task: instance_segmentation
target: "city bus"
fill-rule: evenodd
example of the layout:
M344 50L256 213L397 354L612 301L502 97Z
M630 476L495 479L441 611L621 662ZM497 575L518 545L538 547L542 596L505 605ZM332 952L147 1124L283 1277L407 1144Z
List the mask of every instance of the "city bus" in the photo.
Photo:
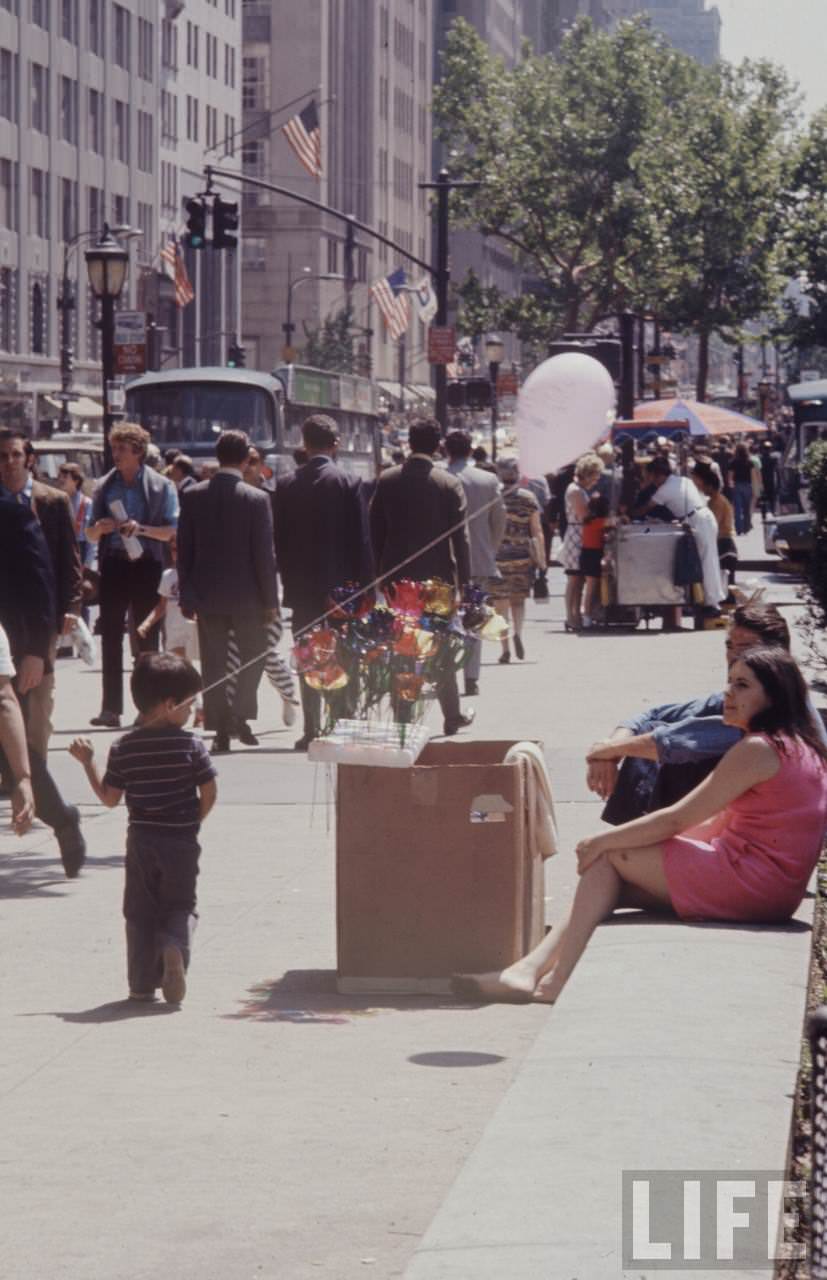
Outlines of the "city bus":
M334 419L339 429L340 438L338 461L348 470L366 480L377 476L381 459L382 423L379 387L371 380L355 375L326 371L300 365L281 365L273 371L284 387L284 429L286 446L291 450L301 446L301 423L313 412L322 412Z
M232 428L245 430L262 456L269 457L277 475L292 471L292 452L301 446L301 424L310 413L323 411L335 420L340 430L339 462L348 470L366 480L377 475L382 440L378 389L370 380L298 366L284 366L273 375L240 368L206 366L147 373L134 378L126 387L126 417L145 427L160 450L176 447L197 460L214 457L215 440L222 431Z
M197 460L214 457L215 443L220 433L230 428L245 430L260 453L284 454L285 450L282 404L282 384L270 375L243 369L219 367L199 367L146 373L133 379L126 387L126 417L145 427L161 451L175 447Z

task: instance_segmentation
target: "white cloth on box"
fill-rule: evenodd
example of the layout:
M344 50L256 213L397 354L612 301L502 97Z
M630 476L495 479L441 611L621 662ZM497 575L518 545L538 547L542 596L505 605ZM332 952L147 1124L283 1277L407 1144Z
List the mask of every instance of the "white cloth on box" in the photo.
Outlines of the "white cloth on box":
M656 489L653 500L657 503L666 506L678 520L686 520L695 538L703 573L704 605L717 609L727 593L722 584L717 546L718 528L716 519L707 504L707 500L688 477L672 474Z
M9 642L5 630L0 625L0 676L14 677L15 673L15 668L12 660Z
M557 826L554 811L550 780L542 751L536 743L529 741L514 743L503 760L507 764L519 763L525 780L528 827L528 842L532 855L536 854L545 859L557 853L559 849Z
M158 589L159 595L167 600L164 621L165 648L168 652L177 648L184 649L186 657L190 660L198 659L199 653L197 624L183 616L179 602L178 570L173 567L163 571Z

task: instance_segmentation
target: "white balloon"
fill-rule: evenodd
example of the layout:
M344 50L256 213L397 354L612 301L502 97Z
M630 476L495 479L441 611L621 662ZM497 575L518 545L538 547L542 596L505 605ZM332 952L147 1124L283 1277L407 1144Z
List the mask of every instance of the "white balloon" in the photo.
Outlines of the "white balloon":
M515 411L515 423L518 440L520 467L523 474L532 478L560 469L598 443L614 420L616 400L614 384L606 367L589 355L574 352L561 354L547 359L534 369L520 390Z

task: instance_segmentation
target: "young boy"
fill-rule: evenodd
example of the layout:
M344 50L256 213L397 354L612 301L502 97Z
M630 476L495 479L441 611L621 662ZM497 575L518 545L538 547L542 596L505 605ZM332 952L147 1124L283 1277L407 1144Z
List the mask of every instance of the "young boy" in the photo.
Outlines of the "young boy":
M213 807L217 795L216 773L204 743L184 728L202 679L188 660L169 653L150 653L140 656L131 679L131 695L141 715L141 726L127 733L112 746L103 780L99 776L90 740L77 737L68 750L82 764L95 794L103 805L114 808L125 794L129 818L125 867L126 875L123 910L126 922L129 995L132 1000L152 1001L160 984L166 1002L178 1005L185 997L191 939L196 917L196 882L200 849L197 839L201 823Z

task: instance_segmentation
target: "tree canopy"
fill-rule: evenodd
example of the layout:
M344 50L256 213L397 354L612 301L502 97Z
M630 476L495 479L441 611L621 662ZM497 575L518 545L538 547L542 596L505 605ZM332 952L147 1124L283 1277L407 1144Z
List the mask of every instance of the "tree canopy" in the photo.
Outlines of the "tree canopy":
M510 247L526 281L519 297L507 297L471 278L460 288L472 332L491 326L512 329L525 341L544 342L567 331L585 331L620 311L649 312L676 328L696 330L705 345L713 331L730 337L746 320L768 309L779 292L776 240L794 107L794 90L782 71L768 63L706 68L670 47L643 19L621 23L612 34L595 32L587 19L574 25L556 57L537 56L528 49L512 69L493 56L468 22L457 20L449 32L434 107L437 133L444 145L450 176L479 180L478 189L453 195L453 217ZM702 368L698 392L705 395L705 372Z

